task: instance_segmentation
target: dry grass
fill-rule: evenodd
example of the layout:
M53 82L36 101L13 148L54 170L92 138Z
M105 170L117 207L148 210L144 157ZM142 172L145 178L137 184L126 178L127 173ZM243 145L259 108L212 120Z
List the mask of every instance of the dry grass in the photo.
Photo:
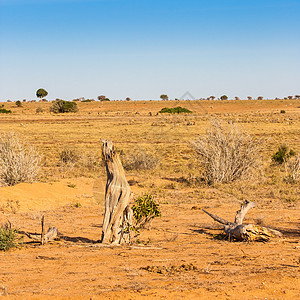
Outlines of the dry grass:
M266 141L261 147L263 159L263 171L260 176L260 180L245 184L243 181L229 184L219 184L217 188L225 192L230 191L239 199L247 197L261 203L270 201L274 202L294 203L298 193L296 185L291 185L284 181L285 171L277 167L271 167L271 157L281 143L289 145L295 152L300 152L299 130L300 126L299 115L300 100L277 101L267 100L260 101L183 101L179 104L193 111L192 116L167 116L155 115L161 108L178 106L178 102L166 101L99 102L79 103L79 112L75 114L52 115L48 113L51 103L24 103L22 109L4 117L0 120L2 132L10 132L12 126L17 134L25 138L33 145L38 148L45 160L40 174L43 181L50 181L82 176L87 177L105 176L105 170L102 165L100 138L109 138L113 140L117 148L127 154L133 156L141 150L159 157L159 166L151 170L131 170L126 172L128 176L133 176L142 192L158 193L163 201L173 201L173 196L168 194L175 191L192 191L198 187L203 188L199 179L199 165L195 159L194 151L189 142L204 134L209 125L210 118L217 118L225 122L233 122L242 125L246 132L257 140L262 138ZM80 157L79 161L69 166L62 164L58 166L58 153L64 148L74 149ZM35 109L43 105L44 114L36 114ZM184 198L176 198L176 202L195 201ZM14 110L12 103L5 103L5 108ZM280 114L281 109L285 110L286 114ZM192 185L189 180L179 180L192 178ZM194 126L186 126L190 121ZM151 126L155 123L164 126ZM148 112L153 112L151 117Z
M205 135L193 143L199 160L205 181L209 184L220 183L228 183L240 179L248 178L259 165L260 157L260 150L259 145L261 141L256 141L248 134L233 124L226 124L217 120L212 120L210 128L207 131Z
M286 174L287 172L286 180L291 183L295 183L299 181L300 177L300 154L298 154L298 156L290 158L287 162L286 165Z
M17 184L21 182L33 182L37 178L39 170L40 157L36 149L29 144L19 139L18 135L11 133L0 136L0 180L2 185L7 185L12 186Z

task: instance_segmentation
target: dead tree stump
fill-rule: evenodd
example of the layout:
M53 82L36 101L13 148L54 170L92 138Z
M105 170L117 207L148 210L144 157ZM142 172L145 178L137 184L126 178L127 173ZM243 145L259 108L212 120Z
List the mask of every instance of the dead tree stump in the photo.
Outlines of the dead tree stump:
M129 222L130 215L129 203L132 198L132 191L126 179L124 169L120 159L114 148L113 143L109 140L103 140L102 150L105 162L107 175L107 179L105 195L105 211L103 223L101 243L120 244L123 237L124 229L124 223Z
M235 222L230 222L221 218L216 215L210 213L203 209L203 211L216 221L224 225L224 231L229 240L233 239L239 241L263 241L263 242L267 241L272 237L277 237L282 235L279 231L264 227L256 225L250 224L242 224L244 218L247 212L252 208L256 206L256 204L252 202L246 200L242 205L240 210L236 212Z

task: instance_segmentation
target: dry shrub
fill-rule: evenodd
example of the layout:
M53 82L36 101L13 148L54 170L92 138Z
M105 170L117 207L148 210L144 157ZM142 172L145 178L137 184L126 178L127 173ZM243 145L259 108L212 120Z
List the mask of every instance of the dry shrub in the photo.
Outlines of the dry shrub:
M79 156L76 150L69 148L63 148L59 153L59 162L63 164L72 164L76 163L79 159Z
M17 135L12 133L0 136L0 183L3 185L7 185L12 186L17 184L21 182L27 182L31 183L37 178L40 167L40 157L36 149L32 146L23 141L21 141Z
M258 165L260 159L258 141L255 141L250 135L245 132L241 131L238 127L233 124L226 124L217 120L213 120L210 127L207 131L205 135L198 140L192 143L198 156L205 180L208 184L221 183L226 183L241 179L247 179L254 172L252 172Z
M297 156L290 159L288 161L286 164L286 171L287 175L285 179L287 182L292 183L299 181L300 177L300 154L297 155Z
M121 155L122 163L125 170L149 170L153 169L158 165L159 161L159 160L156 156L149 152L139 150L125 155Z

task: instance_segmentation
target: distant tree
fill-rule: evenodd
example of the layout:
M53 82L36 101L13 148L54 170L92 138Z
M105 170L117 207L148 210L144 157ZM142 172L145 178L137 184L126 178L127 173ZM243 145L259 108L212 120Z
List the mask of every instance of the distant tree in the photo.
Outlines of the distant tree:
M48 93L45 89L41 88L37 90L36 95L38 98L41 98L41 102L44 100L42 99L48 95Z
M165 101L166 100L170 99L167 97L169 96L165 94L161 94L163 95L160 95L160 98Z
M240 98L239 97L235 97L235 100L240 100Z
M16 106L18 107L22 107L22 103L19 99L17 102L16 100Z
M56 100L52 105L50 108L50 112L57 113L63 113L74 112L74 113L78 111L78 107L76 102L67 101L59 99L56 99Z
M252 100L252 97L250 96L247 97L248 100Z
M219 98L222 100L228 100L228 96L227 95L223 95Z
M300 95L295 95L295 99L300 99Z
M213 100L217 97L213 96L208 97L212 100Z
M293 98L293 96L288 96L287 98L290 100L294 99Z
M106 99L106 96L102 95L101 95L96 98L100 101L104 101L102 100Z
M23 99L23 102L26 102L26 99Z
M257 97L257 100L263 100L263 98L264 97L261 96Z
M131 99L132 98L128 97L127 96L126 101L131 101Z

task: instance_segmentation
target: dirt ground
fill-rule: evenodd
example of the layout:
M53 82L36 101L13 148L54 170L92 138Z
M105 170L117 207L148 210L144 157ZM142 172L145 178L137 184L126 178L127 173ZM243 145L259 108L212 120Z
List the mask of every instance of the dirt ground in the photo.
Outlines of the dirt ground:
M203 133L208 121L201 109L212 110L226 120L231 118L244 125L253 135L267 135L269 142L264 148L264 156L269 158L279 138L287 142L298 151L300 144L300 100L289 102L271 101L251 102L246 106L243 101L205 102L200 106L189 102L110 103L100 104L83 104L78 115L56 116L34 114L38 103L24 104L23 111L0 119L1 132L7 132L13 127L18 134L22 134L40 148L42 153L48 155L44 162L42 182L0 188L0 224L5 223L7 217L17 230L35 233L41 230L40 219L44 214L47 226L57 226L61 239L42 246L24 237L23 248L0 253L0 298L13 299L183 299L300 299L299 269L300 265L300 242L299 185L288 185L279 179L279 169L266 169L263 179L229 185L210 186L183 183L179 180L187 171L186 163L188 151L187 142L197 133ZM158 151L165 158L159 170L147 172L135 171L127 172L127 179L132 181L132 190L136 196L150 191L160 205L163 217L155 219L149 229L143 229L135 244L110 247L99 244L104 210L105 173L101 165L90 174L81 166L80 173L75 167L62 169L57 164L55 153L58 145L74 145L79 149L100 150L100 140L103 136L112 138L120 148L127 149L140 142L147 149ZM201 210L207 210L231 221L245 198L257 203L257 207L250 210L246 216L245 223L261 224L281 231L284 236L265 243L250 243L232 242L217 238L223 229ZM148 114L151 108L155 112L162 107L180 105L196 111L189 119L171 117L171 124L167 117L154 116L150 118ZM183 125L190 120L196 120L196 126ZM285 115L277 113L282 108L287 111Z

